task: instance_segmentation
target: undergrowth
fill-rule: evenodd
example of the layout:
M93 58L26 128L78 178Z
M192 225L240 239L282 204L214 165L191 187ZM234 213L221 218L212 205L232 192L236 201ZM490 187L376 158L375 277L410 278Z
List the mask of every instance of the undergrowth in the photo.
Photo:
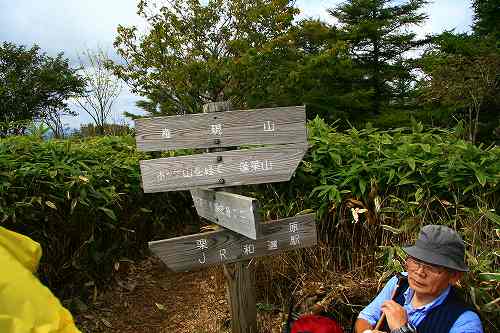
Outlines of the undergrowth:
M500 327L500 281L499 264L500 218L498 214L500 195L500 147L476 146L462 140L451 130L424 129L420 123L413 123L411 127L385 131L371 128L338 132L320 119L316 119L309 124L310 150L290 184L266 185L264 191L252 192L265 204L262 208L264 215L270 218L289 216L312 209L318 211L318 247L283 254L277 258L263 258L266 269L258 280L262 282L263 297L284 307L293 295L322 294L328 309L337 315L345 325L350 326L352 319L389 277L402 270L405 256L401 246L414 242L421 227L426 224L445 224L458 231L466 242L466 258L471 270L461 282L461 291L483 316L487 332L497 332ZM347 274L355 283L347 284L355 290L345 290ZM282 281L281 288L277 288L273 280ZM372 288L359 288L366 283Z
M351 320L393 273L402 269L404 255L401 246L412 242L423 225L432 223L448 225L461 233L467 245L467 262L472 270L461 283L461 290L482 314L487 332L499 332L500 292L499 254L500 220L498 213L500 197L500 148L473 145L462 140L451 130L424 129L418 122L409 127L385 131L372 128L337 131L317 118L309 124L310 149L290 182L244 187L244 193L259 199L264 220L292 216L302 212L317 211L318 246L255 260L261 308L280 308L284 314L291 298L301 302L313 294L324 300L323 304L348 326ZM28 235L42 244L44 251L40 272L41 279L63 297L84 293L90 297L106 286L120 262L142 254L149 240L198 232L197 221L188 192L144 194L141 185L138 161L150 157L136 150L133 138L128 136L46 141L34 136L0 138L0 217L2 225Z

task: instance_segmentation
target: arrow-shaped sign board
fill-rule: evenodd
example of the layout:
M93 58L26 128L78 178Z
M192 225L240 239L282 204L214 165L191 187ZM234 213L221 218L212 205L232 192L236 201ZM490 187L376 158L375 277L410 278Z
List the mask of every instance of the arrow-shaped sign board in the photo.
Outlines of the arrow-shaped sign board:
M191 193L198 215L226 228L234 231L247 237L255 240L259 232L257 228L261 225L258 220L257 203L256 199L232 193L218 191L198 189L193 189Z
M306 143L307 140L305 106L286 107L246 110L164 117L144 118L135 121L137 150L144 151L162 151L186 148L203 148L226 147L249 145L283 144L292 143Z
M275 254L290 250L316 245L317 239L315 221L315 213L273 221L262 225L261 235L255 241L226 229L204 233L151 242L149 244L150 250L157 256L170 268L175 271L187 271L202 268L208 265L233 262L250 259L250 258Z
M308 148L303 144L264 147L253 149L237 150L176 157L164 158L140 161L140 165L144 192L149 193L192 189L197 187L208 188L277 182L289 180L296 169L307 149Z

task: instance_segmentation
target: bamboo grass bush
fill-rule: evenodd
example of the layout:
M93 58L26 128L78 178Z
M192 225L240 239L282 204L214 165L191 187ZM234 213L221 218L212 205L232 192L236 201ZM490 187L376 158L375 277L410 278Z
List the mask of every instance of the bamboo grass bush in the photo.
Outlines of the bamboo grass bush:
M63 297L69 297L87 290L91 293L104 287L109 281L115 266L120 260L135 258L146 249L147 242L163 234L181 234L191 221L196 221L189 195L185 193L163 193L159 195L144 194L141 187L138 161L146 156L135 149L135 141L131 136L90 138L83 140L44 140L35 136L19 136L0 139L0 219L2 226L21 232L41 243L44 253L39 271L41 279Z
M352 299L346 299L345 295L331 301L336 305L336 313L349 325L350 318L373 296L377 288L396 271L402 270L404 254L399 246L413 242L422 225L431 223L448 225L461 233L467 244L467 260L472 270L462 282L462 291L483 315L487 332L497 332L500 328L500 257L500 148L479 146L464 141L451 130L425 129L421 124L414 122L411 127L384 131L371 128L338 132L318 118L309 123L309 134L312 147L290 185L268 185L265 191L255 193L265 204L262 208L264 215L271 217L292 215L304 210L313 209L318 211L318 225L319 247L281 255L279 259L261 259L268 266L270 260L276 269L266 271L259 281L269 281L286 275L289 288L303 289L314 280L328 286L333 294L339 289L338 278L346 274L355 277L358 287L370 276L377 282L367 290L351 293ZM285 299L273 298L276 302L286 303ZM285 265L277 264L280 259Z
M500 148L469 144L452 130L425 129L417 122L410 127L383 131L372 128L337 131L318 118L309 123L310 149L290 182L246 187L246 193L259 199L264 220L274 219L314 210L318 212L319 246L286 253L280 256L254 260L257 270L261 304L271 304L285 312L292 292L302 298L321 289L330 307L348 328L351 319L394 271L401 270L403 254L399 246L412 241L423 224L434 223L450 225L462 234L467 243L467 259L472 271L460 286L483 315L487 332L499 331L500 287L499 265L500 245ZM114 264L143 250L148 240L197 232L198 225L191 226L185 222L197 221L188 192L144 194L141 188L138 161L148 156L136 150L131 136L42 141L39 137L0 138L0 220L3 225L24 233L42 243L45 253L41 268L41 277L49 286L58 288L60 295L70 295L83 289L103 287L112 275ZM173 153L162 153L155 157L190 153L180 151Z

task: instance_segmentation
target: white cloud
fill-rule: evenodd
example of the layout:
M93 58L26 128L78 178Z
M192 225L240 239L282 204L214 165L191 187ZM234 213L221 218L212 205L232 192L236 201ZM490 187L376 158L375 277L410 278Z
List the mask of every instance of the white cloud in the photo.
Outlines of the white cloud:
M459 32L465 32L469 31L472 24L472 12L470 0L436 0L424 7L424 11L428 14L429 18L423 26L414 29L421 36L431 33L439 33L445 30L455 29ZM305 18L310 17L323 20L329 23L334 23L333 18L328 14L327 9L335 7L345 1L342 0L297 0L296 4L301 10L300 18Z

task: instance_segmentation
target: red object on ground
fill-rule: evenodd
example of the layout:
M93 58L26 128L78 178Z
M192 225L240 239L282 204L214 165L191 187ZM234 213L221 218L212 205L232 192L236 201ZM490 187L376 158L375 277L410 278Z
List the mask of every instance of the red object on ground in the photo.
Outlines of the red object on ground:
M291 329L291 333L343 333L343 329L341 327L337 322L330 318L322 316L316 315L307 315L301 317L295 321L294 321Z

